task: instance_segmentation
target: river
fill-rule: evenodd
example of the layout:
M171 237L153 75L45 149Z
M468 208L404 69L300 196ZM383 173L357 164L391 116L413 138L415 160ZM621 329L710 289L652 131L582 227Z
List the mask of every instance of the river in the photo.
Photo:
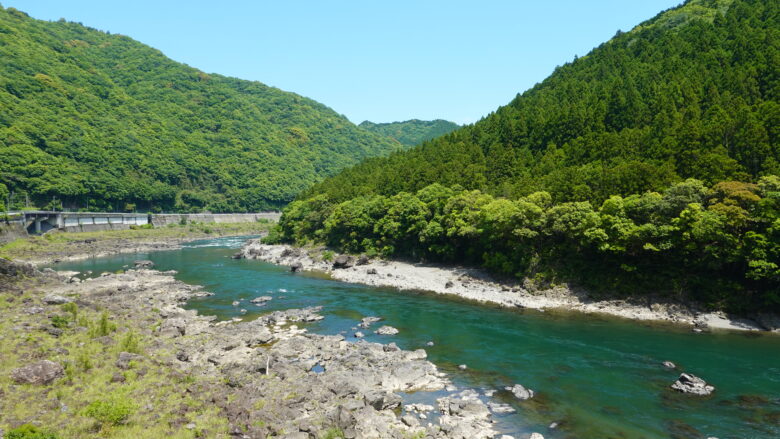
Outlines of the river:
M151 259L159 270L178 270L177 280L202 286L216 295L191 301L187 307L224 319L239 317L250 319L271 310L321 305L326 319L307 326L310 331L325 334L344 333L349 339L361 317L375 315L401 331L397 336L380 336L364 329L367 340L388 343L394 340L402 349L426 349L430 361L449 374L458 388L497 389L519 383L538 392L536 398L518 403L503 391L493 397L496 401L513 403L516 414L494 416L502 429L517 436L536 430L548 438L606 439L611 438L708 438L775 439L780 437L780 335L726 332L697 334L680 327L577 314L497 309L433 295L343 283L314 274L291 274L287 268L252 260L234 260L229 257L244 241L240 238L223 238L186 244L181 250L119 255L57 264L54 269L99 272L119 270L138 259ZM682 370L702 377L718 389L711 398L677 394L668 388ZM263 294L275 298L265 306L259 308L248 301ZM660 365L665 359L676 363L680 369L672 372ZM232 306L234 300L242 301L239 307ZM243 316L239 313L242 307L249 312ZM417 395L407 395L407 400L413 401ZM469 367L460 371L460 363Z

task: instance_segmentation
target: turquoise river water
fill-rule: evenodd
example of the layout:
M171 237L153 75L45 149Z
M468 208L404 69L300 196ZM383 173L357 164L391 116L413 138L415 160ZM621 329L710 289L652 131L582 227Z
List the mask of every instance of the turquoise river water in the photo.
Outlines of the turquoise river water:
M104 271L116 271L140 258L153 260L159 270L178 270L177 279L202 286L216 295L191 301L188 307L224 319L239 316L239 308L248 309L247 320L272 310L321 305L326 319L306 327L314 333L352 335L353 328L362 316L377 315L401 331L396 337L378 336L366 330L368 341L395 342L404 349L426 348L430 361L449 374L458 388L499 389L518 382L538 392L534 399L518 403L503 391L492 398L513 404L518 411L509 415L497 415L498 426L507 433L519 436L536 430L548 438L604 439L609 438L686 438L780 439L780 335L729 332L694 334L686 328L575 314L496 309L434 295L336 282L314 274L292 274L287 268L252 260L233 260L228 257L244 242L242 238L224 238L190 243L181 250L111 256L55 265L58 270L93 271L96 275ZM718 389L711 398L677 394L668 388L680 372L663 369L661 361L673 361L682 370L701 376ZM247 301L262 294L275 297L266 307L256 307ZM407 395L409 401L431 396ZM232 301L245 299L238 308L231 305ZM459 363L469 365L466 371L458 370ZM434 347L425 347L427 341L435 341ZM553 421L559 425L554 429L548 428Z

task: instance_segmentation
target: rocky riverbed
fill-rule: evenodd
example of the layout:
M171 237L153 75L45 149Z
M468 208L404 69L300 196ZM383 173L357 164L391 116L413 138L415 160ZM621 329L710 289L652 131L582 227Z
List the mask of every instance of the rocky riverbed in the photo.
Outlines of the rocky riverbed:
M427 359L425 350L405 351L390 343L349 342L342 337L311 334L304 329L305 323L322 319L318 308L277 311L246 322L239 319L220 321L182 308L182 304L192 298L209 294L200 288L176 281L170 272L141 269L84 280L50 270L39 272L32 267L3 261L2 276L8 326L3 326L3 339L27 340L42 334L50 348L29 352L16 352L0 363L5 404L42 404L42 410L13 415L0 407L0 428L10 429L26 422L66 430L74 419L64 411L73 410L77 419L85 413L77 407L77 400L69 400L64 386L73 385L75 364L85 360L73 357L72 350L86 342L74 344L69 337L85 337L91 344L112 346L101 351L110 364L99 366L110 378L110 392L131 392L131 381L155 373L184 378L176 390L217 411L216 417L225 421L222 427L207 429L188 418L186 407L170 413L149 403L138 411L165 424L172 431L198 431L201 437L288 438L496 438L489 406L473 392L460 391ZM76 304L79 309L105 312L111 319L106 328L126 332L118 346L111 336L92 333L103 324L69 322L63 313L72 312L67 304ZM440 391L450 389L436 401L437 413L419 404L405 408L400 392ZM135 352L123 352L129 335L137 333L143 342ZM27 343L19 340L17 346L23 350Z
M260 260L290 267L294 271L304 270L325 272L335 279L347 282L397 288L403 290L417 290L455 296L479 302L513 308L563 310L590 313L599 313L630 319L664 321L691 326L696 331L715 329L768 331L780 333L780 316L768 315L756 315L752 319L730 316L720 312L715 313L705 312L697 306L684 303L670 303L667 299L607 300L590 297L586 292L563 285L541 288L529 281L519 282L509 282L496 279L480 269L386 260L334 254L325 261L322 249L306 249L283 245L266 245L257 240L250 240L235 257Z

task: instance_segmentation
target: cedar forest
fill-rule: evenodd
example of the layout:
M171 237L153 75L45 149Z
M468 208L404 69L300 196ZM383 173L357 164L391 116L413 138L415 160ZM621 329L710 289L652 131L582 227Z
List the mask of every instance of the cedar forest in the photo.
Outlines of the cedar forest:
M564 281L587 287L591 292L638 294L696 299L711 308L737 311L780 310L780 77L780 3L760 0L690 0L624 33L557 70L548 78L481 121L407 151L370 159L314 186L288 206L270 242L324 243L347 251L480 265L506 275L528 278L538 286Z

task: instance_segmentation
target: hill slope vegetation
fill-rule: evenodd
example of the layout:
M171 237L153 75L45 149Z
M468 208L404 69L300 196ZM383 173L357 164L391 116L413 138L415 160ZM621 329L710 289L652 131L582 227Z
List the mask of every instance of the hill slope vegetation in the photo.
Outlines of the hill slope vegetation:
M364 158L386 154L402 146L391 139L358 128L342 116L318 102L256 82L208 74L166 58L162 53L122 35L113 35L70 22L46 22L32 19L18 10L0 8L0 182L16 195L16 203L28 196L35 203L95 209L138 209L196 211L250 211L283 206L304 188Z
M449 133L459 128L459 125L453 122L439 119L431 121L424 121L416 119L406 121L387 123L375 123L368 121L362 122L359 127L394 139L406 146L415 146L425 141L433 139Z
M274 240L322 242L348 250L479 264L501 273L529 277L541 282L574 281L596 292L666 295L677 298L691 296L715 308L737 310L780 309L780 180L780 118L780 3L755 0L690 0L595 48L591 53L555 70L547 79L477 123L390 157L369 160L315 186L287 208Z

